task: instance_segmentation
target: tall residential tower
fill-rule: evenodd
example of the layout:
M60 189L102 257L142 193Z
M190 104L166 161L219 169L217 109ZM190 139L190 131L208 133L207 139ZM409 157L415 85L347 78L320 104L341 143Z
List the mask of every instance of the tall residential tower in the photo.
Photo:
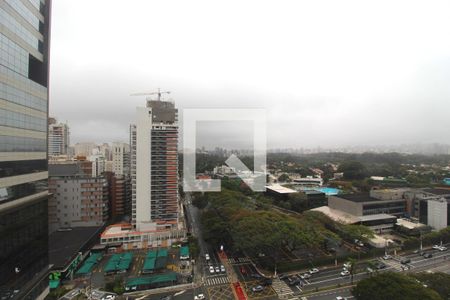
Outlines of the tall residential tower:
M17 299L35 299L48 289L47 273L48 269L48 227L47 204L48 194L47 181L48 177L47 166L48 75L49 51L50 0L1 0L0 5L0 238L0 298Z
M130 126L131 166L132 198L131 217L132 224L126 224L122 223L110 226L101 234L101 244L107 244L122 243L122 249L128 249L158 247L167 247L173 243L182 241L186 239L186 230L178 193L178 113L173 102L156 100L147 100L147 107L138 107L136 124Z
M178 113L173 102L154 100L149 100L146 107L137 107L137 124L131 127L131 142L132 154L131 165L132 187L132 223L139 229L149 228L154 229L169 228L177 224L179 211L178 192L178 155L177 151L178 141Z

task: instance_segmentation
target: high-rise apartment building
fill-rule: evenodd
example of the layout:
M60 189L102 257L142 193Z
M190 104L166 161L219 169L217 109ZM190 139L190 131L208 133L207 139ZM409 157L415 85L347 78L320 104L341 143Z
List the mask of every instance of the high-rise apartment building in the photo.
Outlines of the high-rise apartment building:
M35 299L48 289L47 273L48 269L48 222L47 209L48 194L47 181L48 177L47 163L48 78L49 50L50 0L2 0L0 4L0 238L0 299Z
M114 142L112 145L112 172L113 172L118 176L124 175L128 175L129 174L130 154L130 148L128 144L124 143Z
M132 222L138 228L169 228L177 223L179 210L178 195L178 113L173 102L149 100L146 107L137 107L137 121L136 126L132 126L131 138L132 156L131 162L132 190Z
M179 202L178 189L178 113L173 102L148 100L146 107L138 107L136 124L130 126L131 169L132 201L131 208L132 224L121 223L110 226L101 234L101 244L122 243L122 249L128 249L158 247L167 247L173 243L182 241L186 239L186 230L181 206Z
M54 122L54 123L49 122L48 141L48 155L51 156L68 155L68 148L70 144L69 128L67 124L63 123L58 123Z

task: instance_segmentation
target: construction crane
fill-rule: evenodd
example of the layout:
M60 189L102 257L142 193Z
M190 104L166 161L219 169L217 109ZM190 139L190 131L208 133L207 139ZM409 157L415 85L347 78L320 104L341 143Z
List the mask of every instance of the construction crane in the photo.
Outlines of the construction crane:
M172 92L168 91L161 91L159 87L157 92L152 92L134 93L129 95L132 96L145 96L158 95L158 96L157 100L160 101L161 99L161 95L164 94L169 94Z

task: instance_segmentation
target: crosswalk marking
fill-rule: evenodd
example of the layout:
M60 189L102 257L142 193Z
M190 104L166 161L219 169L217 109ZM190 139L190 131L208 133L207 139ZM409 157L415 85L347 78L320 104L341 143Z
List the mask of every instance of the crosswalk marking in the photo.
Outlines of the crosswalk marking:
M238 259L232 258L228 258L228 262L232 264L245 263L251 262L250 261L250 259L246 257L241 257L243 258L236 258Z
M221 277L207 278L206 283L207 286L217 285L226 284L230 282L228 277L222 276Z
M283 281L277 278L275 278L272 283L272 287L280 298L286 299L286 297L290 297L287 299L293 299L294 293L288 285Z

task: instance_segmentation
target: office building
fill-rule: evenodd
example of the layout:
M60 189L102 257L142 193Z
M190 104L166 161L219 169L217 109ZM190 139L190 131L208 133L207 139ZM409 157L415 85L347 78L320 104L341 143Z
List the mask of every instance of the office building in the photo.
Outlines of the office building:
M48 243L47 204L48 198L47 177L47 152L48 88L50 0L30 0L26 1L10 0L2 0L0 6L0 215L0 299L35 299L45 294L48 290Z
M48 137L48 155L53 156L68 155L68 148L70 144L69 129L68 125L64 123L57 123L55 119L51 118L49 119L55 122L49 122Z

